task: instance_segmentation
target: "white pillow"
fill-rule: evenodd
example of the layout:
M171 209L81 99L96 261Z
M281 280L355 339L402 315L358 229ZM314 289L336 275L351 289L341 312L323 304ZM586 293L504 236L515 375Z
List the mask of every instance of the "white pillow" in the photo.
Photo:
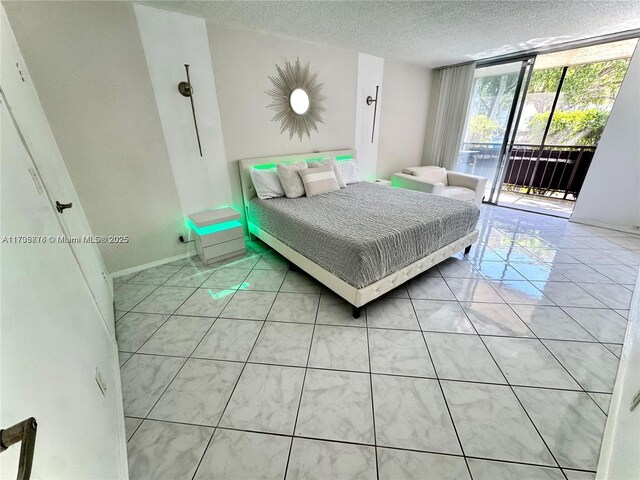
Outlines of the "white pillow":
M331 166L335 175L336 180L340 188L345 188L346 186L339 169L336 160L333 158L325 158L324 160L308 162L308 168L317 168L329 165Z
M360 177L358 168L354 161L336 161L337 165L343 180L346 185L357 183L362 181Z
M293 162L295 163L280 164L276 164L277 174L284 191L287 198L297 198L305 195L305 189L301 178L299 174L299 170L308 168L306 161Z
M267 199L285 196L285 193L278 176L276 168L270 169L260 169L250 168L250 175L257 194L260 199Z
M336 178L334 169L331 164L327 164L327 165L304 169L298 171L304 185L306 196L309 197L340 190L340 187Z

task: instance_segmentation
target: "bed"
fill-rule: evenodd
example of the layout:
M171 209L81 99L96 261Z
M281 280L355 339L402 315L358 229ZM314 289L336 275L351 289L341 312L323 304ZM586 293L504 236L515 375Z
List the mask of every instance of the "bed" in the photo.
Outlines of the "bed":
M354 317L358 318L362 306L460 251L467 252L478 237L476 227L479 211L475 205L439 196L401 189L367 181L350 185L339 191L317 196L291 199L284 197L262 200L257 197L248 171L255 166L328 157L335 157L340 160L355 160L357 154L352 149L281 157L269 157L240 160L239 164L246 220L250 234L260 239L295 265L352 304Z

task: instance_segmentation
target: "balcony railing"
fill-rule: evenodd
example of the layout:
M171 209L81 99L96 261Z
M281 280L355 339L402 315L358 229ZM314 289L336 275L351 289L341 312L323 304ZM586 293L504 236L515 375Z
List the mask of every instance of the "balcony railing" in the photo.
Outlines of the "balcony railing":
M580 191L595 151L596 146L514 144L510 151L504 177L503 189L523 194L558 197L568 200L576 200ZM500 143L465 142L459 156L457 170L488 177L492 181L501 147Z

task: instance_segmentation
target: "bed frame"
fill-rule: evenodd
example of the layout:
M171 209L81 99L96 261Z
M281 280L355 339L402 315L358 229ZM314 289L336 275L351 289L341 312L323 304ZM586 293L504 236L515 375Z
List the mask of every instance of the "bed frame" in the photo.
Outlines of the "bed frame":
M303 160L317 159L336 156L350 157L356 162L356 150L335 150L294 155L243 159L239 161L240 176L245 212L245 217L249 233L264 242L297 267L305 272L350 303L353 307L353 316L357 319L360 315L362 306L388 292L460 251L464 250L465 254L469 252L472 244L478 239L478 231L476 230L403 268L363 288L357 288L349 284L263 230L249 220L247 208L248 202L257 196L250 177L249 168L258 165L285 163Z

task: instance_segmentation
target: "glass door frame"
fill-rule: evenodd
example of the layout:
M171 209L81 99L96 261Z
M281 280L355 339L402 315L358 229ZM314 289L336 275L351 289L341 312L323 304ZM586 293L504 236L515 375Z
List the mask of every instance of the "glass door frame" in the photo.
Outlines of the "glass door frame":
M503 182L510 153L515 140L517 129L521 116L527 91L529 85L535 62L535 55L530 55L521 58L500 62L496 62L495 65L509 63L521 63L520 70L516 86L515 93L510 110L504 136L498 156L498 160L493 179L488 179L492 182L489 197L482 202L497 205ZM483 65L481 68L490 65Z

